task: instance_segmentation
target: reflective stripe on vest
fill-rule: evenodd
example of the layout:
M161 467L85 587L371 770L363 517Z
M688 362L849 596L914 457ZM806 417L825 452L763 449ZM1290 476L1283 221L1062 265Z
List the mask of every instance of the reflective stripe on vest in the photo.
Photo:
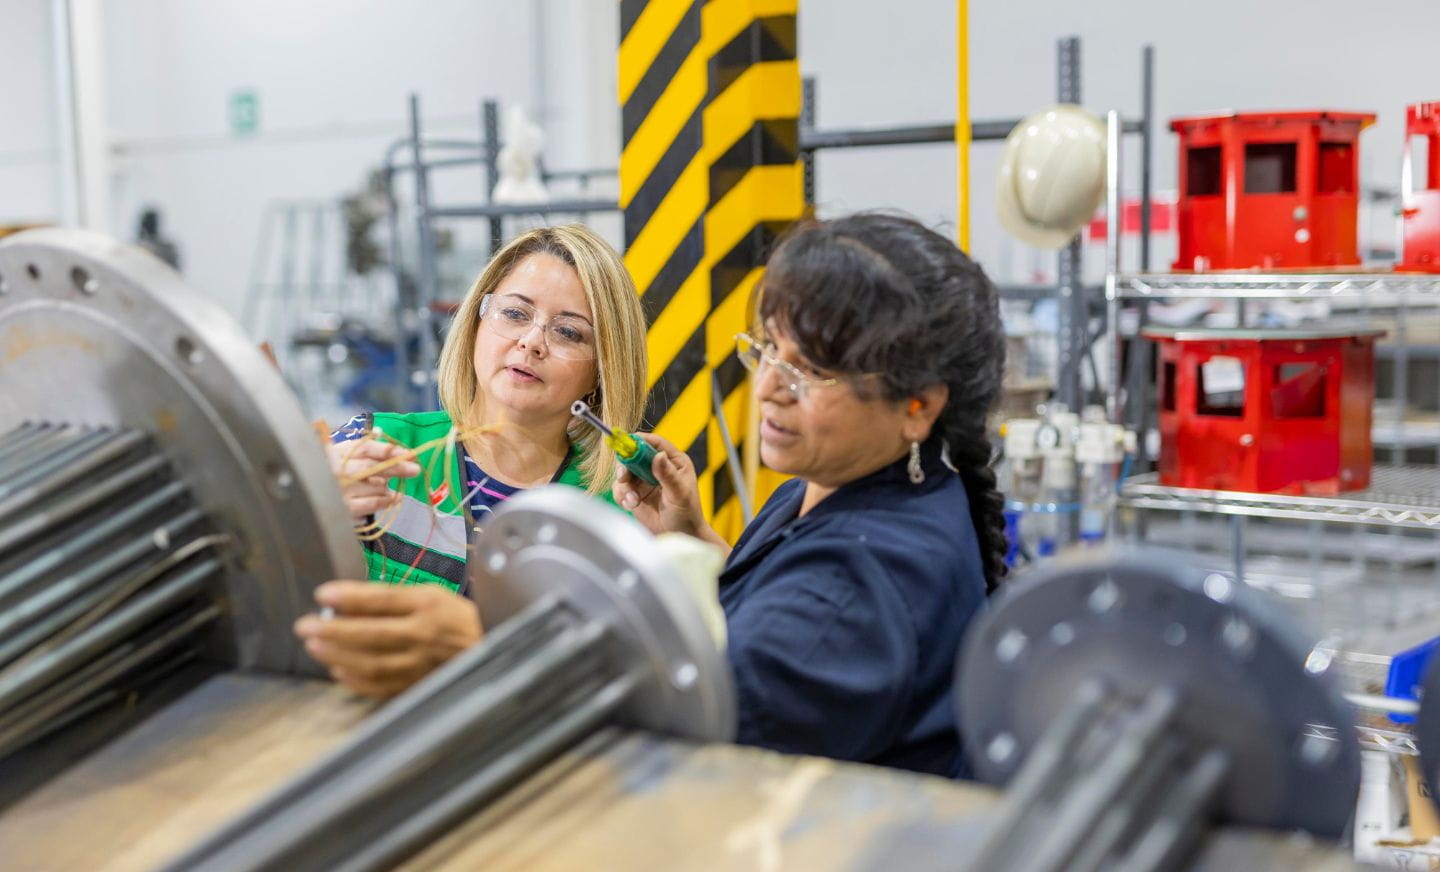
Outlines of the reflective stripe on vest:
M468 525L465 516L433 509L429 504L402 492L398 507L392 510L394 515L385 526L388 535L405 541L412 545L464 562L466 555L467 533ZM383 510L377 519L384 523L385 515Z

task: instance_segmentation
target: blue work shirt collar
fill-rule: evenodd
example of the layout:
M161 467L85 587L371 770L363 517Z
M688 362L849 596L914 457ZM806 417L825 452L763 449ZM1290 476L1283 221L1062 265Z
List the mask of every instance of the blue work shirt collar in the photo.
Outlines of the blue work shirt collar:
M726 564L721 583L731 580L765 555L778 543L836 513L870 508L878 498L899 489L909 489L918 494L940 486L947 477L956 475L942 463L939 446L932 441L921 445L921 464L926 480L918 485L908 481L908 455L871 473L844 484L818 503L803 518L798 515L805 491L803 484L777 494L761 513L753 530L747 529Z

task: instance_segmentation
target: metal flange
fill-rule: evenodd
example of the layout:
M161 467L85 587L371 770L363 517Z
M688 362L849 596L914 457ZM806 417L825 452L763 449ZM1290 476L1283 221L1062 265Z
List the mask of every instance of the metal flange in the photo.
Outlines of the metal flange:
M967 748L981 778L1004 786L1019 772L1028 755L1074 701L1079 688L1098 685L1114 698L1138 704L1158 691L1172 693L1177 702L1168 730L1198 751L1217 748L1229 756L1229 773L1216 798L1215 810L1223 820L1246 825L1304 829L1322 835L1339 836L1352 816L1359 779L1358 747L1353 734L1354 715L1327 674L1330 659L1310 656L1312 648L1277 605L1260 593L1219 574L1193 568L1183 556L1151 550L1116 553L1039 568L1002 591L993 607L971 631L957 668L957 711Z
M99 235L70 229L42 229L19 233L0 242L0 420L16 425L29 420L148 433L215 527L234 537L215 598L224 603L223 631L210 634L213 654L237 666L284 672L315 671L290 629L293 619L311 607L313 586L332 577L364 577L364 563L335 484L313 432L281 376L225 312L152 255Z
M475 544L470 586L487 627L498 625L547 594L562 599L590 619L605 622L625 641L624 648L646 677L618 714L622 724L701 741L732 741L737 723L730 668L678 573L657 548L653 537L621 512L566 486L551 486L520 494L489 518Z

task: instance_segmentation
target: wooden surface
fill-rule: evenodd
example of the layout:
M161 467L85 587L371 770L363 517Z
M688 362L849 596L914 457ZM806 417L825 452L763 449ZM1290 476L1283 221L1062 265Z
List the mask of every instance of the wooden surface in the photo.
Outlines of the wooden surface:
M888 872L953 872L974 849L997 807L999 794L987 787L878 768L722 745L697 746L636 734L608 730L583 743L402 867L410 872L558 872L572 870L627 870L783 872L787 870L884 870ZM1338 872L1357 868L1344 852L1306 838L1231 829L1213 835L1193 868L1197 872Z
M0 815L0 869L10 872L37 870L148 870L157 866L282 783L345 736L373 706L328 683L230 673L213 678L32 793Z
M890 770L724 745L695 746L638 734L606 731L583 743L401 868L409 870L485 870L489 872L558 872L562 870L784 870L954 868L955 852L976 838L984 810L994 806L993 794L986 789Z
M759 870L875 870L921 872L957 869L982 835L997 806L998 794L987 788L891 770L724 745L702 746L614 729L595 734L446 835L403 867L414 872L558 872L562 870ZM154 868L253 803L338 742L371 707L333 685L231 674L211 680L0 814L0 870L136 870ZM1354 869L1343 852L1301 839L1231 830L1212 836L1195 870L1265 872Z

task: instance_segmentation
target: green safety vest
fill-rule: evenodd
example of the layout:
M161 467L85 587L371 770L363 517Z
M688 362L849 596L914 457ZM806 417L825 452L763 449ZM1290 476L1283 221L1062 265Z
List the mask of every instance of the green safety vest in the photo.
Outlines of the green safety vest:
M467 547L475 527L468 509L458 499L466 493L461 476L459 453L447 464L448 448L443 443L416 456L422 474L410 479L390 479L389 487L402 493L399 507L382 511L375 519L387 527L379 538L364 542L369 579L392 583L441 585L455 592L462 588L467 578L466 565ZM403 445L414 447L447 436L453 423L445 411L403 414L374 413L372 425ZM587 486L578 468L583 455L579 445L572 445L572 452L557 482L583 489ZM607 492L599 497L613 505L613 497ZM433 462L434 475L427 476Z

